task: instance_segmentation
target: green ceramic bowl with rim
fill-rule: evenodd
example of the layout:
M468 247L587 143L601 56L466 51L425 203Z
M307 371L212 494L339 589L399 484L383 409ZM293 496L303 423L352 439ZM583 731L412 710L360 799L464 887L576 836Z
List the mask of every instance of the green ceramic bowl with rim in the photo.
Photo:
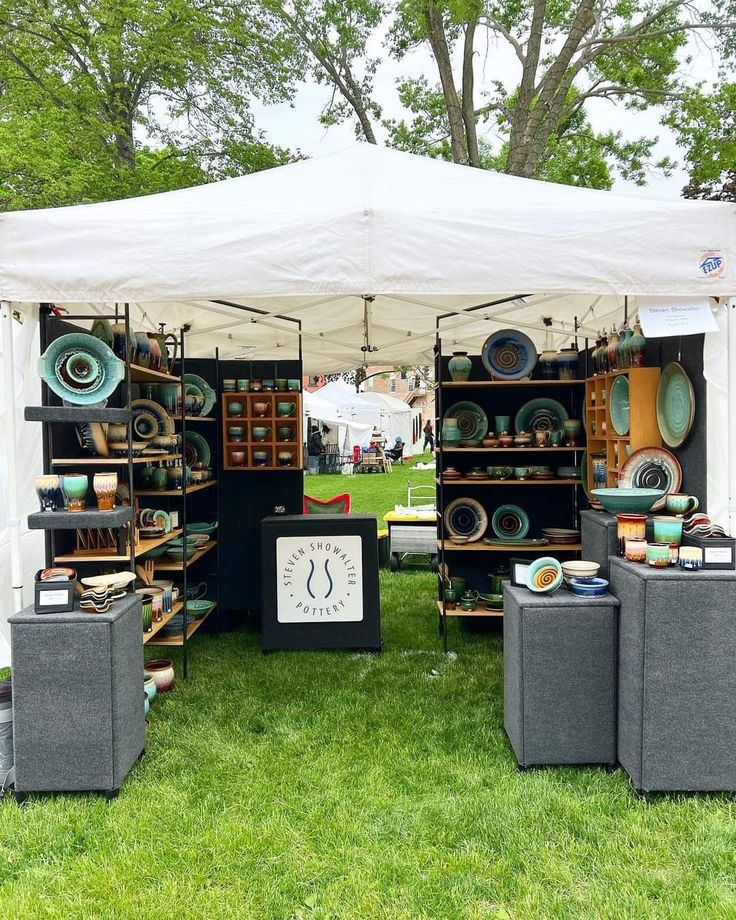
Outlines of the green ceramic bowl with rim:
M591 490L591 495L601 503L607 511L613 514L622 513L646 513L660 500L665 496L665 492L661 490L642 488L615 488L603 488Z

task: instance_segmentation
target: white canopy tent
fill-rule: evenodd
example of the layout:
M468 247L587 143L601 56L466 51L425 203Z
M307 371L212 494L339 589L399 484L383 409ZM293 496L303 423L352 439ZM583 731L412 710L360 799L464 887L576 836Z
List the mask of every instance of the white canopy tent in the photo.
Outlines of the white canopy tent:
M383 433L388 442L388 446L392 446L397 436L401 437L405 444L411 445L412 410L407 404L393 397L382 394L356 393L354 389L341 381L333 381L318 390L319 398L337 407L345 417L352 418Z
M188 353L194 356L247 354L256 360L292 356L301 341L306 373L330 373L370 361L389 364L431 364L438 315L446 351L456 343L476 352L491 331L509 325L525 329L542 345L545 317L551 317L555 346L568 340L578 318L580 335L593 336L600 327L620 318L625 295L633 312L641 295L721 297L718 319L724 331L706 350L710 427L719 436L712 438L710 512L723 518L736 491L736 426L727 409L736 392L736 326L722 300L736 294L736 211L732 204L642 198L519 179L362 144L333 154L240 178L182 191L100 204L0 214L0 300L25 312L44 301L94 314L116 302L130 302L134 327L153 330L160 321L173 328L189 325ZM704 274L699 265L707 251L718 251L724 260L720 273ZM13 490L16 447L8 443L8 477ZM725 464L714 466L720 440L729 446ZM32 506L31 495L23 493L18 517ZM17 517L12 513L9 531L17 539ZM2 310L8 328L10 308Z
M332 427L337 430L337 442L340 447L340 454L347 455L351 453L354 445L365 447L370 443L373 427L371 423L357 418L351 413L346 411L339 405L331 402L320 397L319 392L312 393L304 391L303 398L304 435L306 441L308 435L307 422L308 418L314 423L318 421Z

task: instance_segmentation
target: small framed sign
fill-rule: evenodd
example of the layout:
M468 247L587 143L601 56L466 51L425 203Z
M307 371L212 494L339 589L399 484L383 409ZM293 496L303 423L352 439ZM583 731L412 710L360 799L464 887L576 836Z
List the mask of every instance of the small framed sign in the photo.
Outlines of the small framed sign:
M527 587L527 572L531 564L530 559L518 558L513 558L510 560L511 580L511 584L516 587Z

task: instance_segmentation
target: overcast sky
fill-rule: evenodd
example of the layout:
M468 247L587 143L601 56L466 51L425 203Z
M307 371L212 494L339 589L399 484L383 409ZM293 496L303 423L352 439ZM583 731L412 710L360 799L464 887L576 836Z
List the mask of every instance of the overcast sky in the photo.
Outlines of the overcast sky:
M293 150L298 148L306 155L313 156L343 148L356 140L352 125L343 125L326 128L319 124L319 115L331 96L329 87L315 84L303 84L292 105L255 106L256 124L265 130L271 142ZM621 130L626 138L657 136L661 139L655 150L655 159L667 155L678 162L682 159L671 132L659 124L660 113L655 110L640 112L627 112L623 105L601 100L592 100L587 112L596 130ZM388 57L376 41L374 51L385 56L375 78L375 97L383 109L385 118L400 118L406 114L398 102L395 86L397 77L426 75L432 84L438 82L436 67L429 53L423 50L416 51L400 62ZM518 63L512 51L503 43L479 47L476 59L476 86L481 87L494 79L501 79L507 87L513 88L519 81ZM646 187L641 188L616 177L614 190L656 197L678 197L687 181L686 172L679 167L670 178L652 174ZM711 80L716 78L716 63L702 43L689 48L695 61L686 68L692 82L700 79ZM384 136L380 126L376 125L377 134Z

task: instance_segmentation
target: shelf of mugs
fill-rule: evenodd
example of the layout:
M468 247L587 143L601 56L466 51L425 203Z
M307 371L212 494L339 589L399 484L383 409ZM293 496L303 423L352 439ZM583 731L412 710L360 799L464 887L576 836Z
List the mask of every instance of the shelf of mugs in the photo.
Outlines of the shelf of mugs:
M195 552L189 559L180 561L161 558L154 560L154 569L157 571L179 571L185 567L191 566L217 546L217 541L211 539L205 546Z
M447 617L486 617L503 618L504 615L503 610L490 610L479 606L471 611L462 610L459 605L453 609L446 608L445 613ZM442 601L436 601L438 610L442 615L443 609Z
M90 466L99 467L110 466L122 466L127 465L129 461L127 457L77 457L75 458L55 458L51 460L52 466ZM162 454L160 455L139 456L130 458L133 464L143 464L164 461L181 460L182 454Z
M130 364L131 381L137 383L181 383L181 378L167 373L140 366L136 364Z
M83 424L89 422L106 422L116 424L127 424L132 414L130 409L89 407L83 406L27 406L24 411L24 417L26 421L37 421L41 422Z
M128 561L130 557L128 553L124 555L114 554L91 553L75 551L54 557L55 563L70 562L93 562ZM136 543L134 549L134 555L138 557L153 550L159 546L182 535L182 529L172 529L169 533L156 538L141 540Z
M143 633L143 645L148 644L159 631L178 613L183 609L183 601L177 601L173 606L171 611L164 614L161 620L153 622L151 630Z
M187 628L187 642L192 636L213 612L218 607L215 602L208 611L202 616L196 619L190 619ZM156 646L169 646L178 647L183 645L184 640L182 634L170 636L161 637L152 642L150 639L143 641ZM165 624L153 624L160 629Z
M212 479L199 483L191 483L187 485L186 490L180 489L167 489L163 490L145 489L136 489L135 492L136 497L168 496L180 496L186 493L187 495L217 485L217 479Z
M287 392L287 399L281 392L227 392L222 394L222 430L224 453L223 469L231 470L297 470L302 468L301 445L301 404L299 391Z
M542 555L558 552L579 551L582 547L582 543L563 543L557 544L553 543L541 544L525 543L521 541L495 544L488 544L481 542L464 543L456 544L447 539L443 542L438 540L437 545L445 551L480 552L503 552L507 553L522 552L532 552Z

